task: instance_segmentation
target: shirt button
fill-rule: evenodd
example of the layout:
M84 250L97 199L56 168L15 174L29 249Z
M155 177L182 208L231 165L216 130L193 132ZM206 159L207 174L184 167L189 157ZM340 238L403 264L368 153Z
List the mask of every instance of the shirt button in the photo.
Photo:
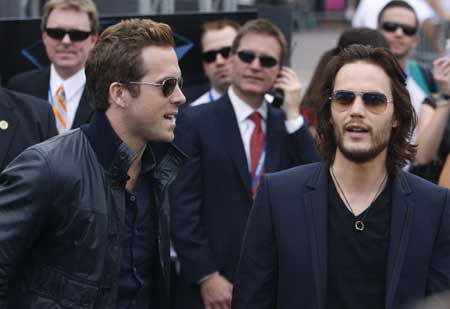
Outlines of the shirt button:
M134 195L131 195L130 197L130 201L133 202L135 202L136 198Z

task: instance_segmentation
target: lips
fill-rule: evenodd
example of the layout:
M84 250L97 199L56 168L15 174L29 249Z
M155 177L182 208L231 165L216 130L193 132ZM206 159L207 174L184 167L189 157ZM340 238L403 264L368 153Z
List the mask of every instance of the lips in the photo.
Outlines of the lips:
M174 124L176 121L176 117L178 112L171 112L173 113L168 113L164 114L164 118L173 122Z

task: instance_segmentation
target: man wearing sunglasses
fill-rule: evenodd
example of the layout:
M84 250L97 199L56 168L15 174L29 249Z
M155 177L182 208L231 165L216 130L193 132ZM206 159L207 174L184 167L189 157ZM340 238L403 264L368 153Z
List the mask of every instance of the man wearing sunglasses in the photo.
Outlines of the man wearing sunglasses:
M342 51L329 62L324 71L322 84L319 91L323 96L318 112L317 129L320 139L320 149L325 161L298 167L264 176L249 218L233 289L233 309L294 309L298 308L357 309L361 308L378 309L410 308L412 302L450 289L450 192L402 170L406 163L414 158L415 147L410 141L415 122L415 115L405 83L405 76L394 55L386 49L360 45L352 45Z
M95 112L90 122L50 140L28 148L11 163L0 176L0 308L29 309L33 308L152 309L170 309L169 288L170 263L169 204L168 190L186 156L171 144L174 137L175 119L179 106L186 101L181 89L182 79L170 26L147 19L127 19L105 29L91 52L86 64L87 85L94 96L93 105Z
M230 308L234 277L248 214L262 174L276 171L297 165L317 161L319 158L307 125L299 114L300 86L298 78L293 70L282 66L287 53L287 44L281 31L268 20L258 19L247 22L239 31L232 45L231 54L232 82L226 93L218 101L183 110L178 116L175 143L190 157L173 186L172 199L172 219L173 243L181 263L181 279L177 292L177 308L204 309ZM282 108L275 108L264 99L265 93L274 87L284 90L285 98Z
M207 22L202 26L201 44L202 54L202 64L205 74L209 80L211 85L210 89L196 100L189 105L194 106L210 102L218 99L225 93L231 81L230 62L230 57L231 45L237 33L239 26L235 21L223 19L221 20L215 20Z
M86 80L84 69L85 63L89 53L96 41L99 30L99 23L97 10L95 4L90 0L50 0L43 6L43 15L41 24L42 38L51 66L45 68L22 73L12 78L8 83L8 88L42 98L49 101L53 108L59 133L75 128L88 121L92 113L89 102L89 97L85 86Z

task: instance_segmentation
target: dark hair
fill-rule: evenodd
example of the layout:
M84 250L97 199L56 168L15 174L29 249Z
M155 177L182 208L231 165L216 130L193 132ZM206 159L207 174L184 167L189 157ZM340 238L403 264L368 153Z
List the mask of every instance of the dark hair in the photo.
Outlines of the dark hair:
M356 44L344 49L330 61L325 70L320 90L322 97L322 102L317 111L317 130L320 138L319 149L323 157L330 162L334 162L337 146L333 125L330 121L331 117L331 103L329 99L333 91L335 79L337 74L344 65L357 62L364 62L376 65L384 70L391 80L391 88L393 96L394 115L399 125L392 129L388 147L386 166L389 173L395 174L410 161L414 159L416 150L414 145L410 143L412 132L416 125L416 115L410 99L409 93L406 87L406 76L397 61L395 57L388 49L382 48L375 48Z
M286 39L284 35L280 29L270 21L267 19L254 19L244 24L239 30L233 42L231 52L235 54L239 48L242 38L246 35L250 33L262 34L274 37L278 41L281 51L280 60L280 64L282 64L286 58L288 50L287 45Z
M150 46L161 46L174 47L174 41L171 28L167 24L155 22L149 19L128 19L120 22L107 28L101 35L97 43L92 50L88 58L85 69L88 89L93 99L92 106L94 110L106 110L109 106L108 98L110 85L114 82L129 81L140 81L147 73L146 69L143 64L141 53L144 48ZM131 95L135 97L139 95L139 88L135 85L125 85L129 90Z
M203 40L203 38L205 34L209 31L213 31L213 30L217 31L229 27L237 31L239 30L240 26L238 23L232 20L226 19L220 19L218 20L214 20L205 22L202 26L201 29L201 43Z
M302 99L301 106L309 106L315 109L320 104L322 99L321 94L319 91L320 87L319 87L323 77L323 73L324 69L333 56L337 55L340 51L342 49L354 44L368 45L374 47L380 47L389 48L389 45L383 34L379 31L363 27L358 28L351 28L343 32L340 36L336 48L326 51L321 57L316 67L309 84Z
M400 0L394 0L387 3L378 14L378 24L380 28L380 23L385 11L391 8L403 8L408 10L412 12L414 15L416 22L415 26L417 27L419 24L419 20L416 12L412 6L408 3L404 1Z

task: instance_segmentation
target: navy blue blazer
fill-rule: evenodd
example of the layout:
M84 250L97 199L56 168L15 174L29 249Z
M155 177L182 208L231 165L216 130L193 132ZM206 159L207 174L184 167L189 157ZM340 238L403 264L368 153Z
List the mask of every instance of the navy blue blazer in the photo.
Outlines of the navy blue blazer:
M325 309L327 290L327 201L329 164L323 162L295 168L265 176L262 180L255 204L249 218L233 291L233 309L296 309L300 308L317 309ZM414 300L420 299L428 295L450 289L450 210L449 191L434 185L411 174L402 171L392 182L392 207L389 251L386 271L387 275L385 308L389 309L398 308Z
M17 74L10 79L7 84L7 88L34 96L42 99L48 101L48 96L50 76L50 67L47 67L41 70L33 70ZM85 86L80 100L71 129L78 128L79 126L88 122L92 116L93 112L90 106L90 100L87 89Z
M198 293L197 300L200 296L197 282L208 274L218 271L232 282L239 257L240 247L248 216L253 200L251 190L251 183L245 151L234 110L227 94L215 102L185 109L179 115L175 132L175 144L190 157L175 181L172 192L172 210L171 221L173 236L173 243L180 259L183 278L192 287L192 293ZM267 151L265 165L265 172L274 172L301 164L318 161L319 157L306 123L303 127L291 134L286 132L284 112L269 105L266 134ZM184 303L184 308L198 308L194 305Z
M0 88L0 121L2 125L0 129L0 171L2 171L7 165L12 160L24 150L30 146L43 141L57 134L54 116L51 107L47 102L31 96Z

